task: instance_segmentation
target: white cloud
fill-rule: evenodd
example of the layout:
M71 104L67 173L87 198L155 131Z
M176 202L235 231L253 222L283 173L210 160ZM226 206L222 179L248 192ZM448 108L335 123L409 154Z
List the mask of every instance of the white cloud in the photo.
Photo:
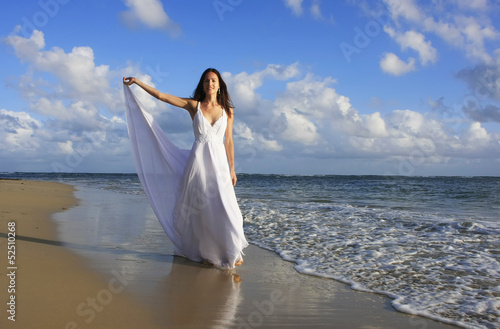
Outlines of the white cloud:
M485 128L481 126L481 123L477 122L472 122L464 135L464 139L468 145L472 147L476 147L481 144L487 143L491 140L491 136L488 133Z
M43 50L45 43L43 32L35 30L30 38L26 38L16 35L9 36L4 39L5 43L13 47L16 55L20 61L28 63L31 67L31 71L50 73L59 79L61 83L52 89L61 97L86 99L88 101L107 105L111 109L116 106L116 96L114 91L110 89L109 80L110 74L108 65L96 65L94 59L94 54L92 48L88 47L74 47L71 52L67 53L61 48L55 47L50 50ZM36 86L30 90L36 90L40 93L44 88L36 88ZM48 82L42 81L38 82L45 84Z
M4 109L0 109L0 134L0 138L3 142L0 145L0 150L10 152L21 153L37 151L40 145L37 139L32 138L36 131L42 127L42 124L37 120L33 118L27 112L18 112L8 111Z
M230 94L236 107L235 111L236 117L235 126L235 137L240 144L243 145L243 153L249 150L254 150L274 152L283 150L283 146L276 139L276 124L281 125L283 117L278 120L269 119L272 115L271 102L262 98L257 89L261 87L266 80L288 80L294 78L300 74L298 62L290 65L283 65L271 64L267 65L265 69L250 74L246 72L241 72L237 74L233 74L229 72L223 72L222 75L229 89Z
M28 39L14 34L6 38L4 42L12 47L19 60L28 64L27 73L20 77L16 84L11 81L11 86L17 88L30 107L31 112L41 116L36 129L31 130L18 128L15 133L8 133L4 138L10 142L4 145L6 152L16 152L31 151L24 157L45 159L46 166L43 170L67 171L76 170L85 161L92 161L99 167L99 156L114 163L110 156L115 155L119 158L130 157L130 152L125 122L114 115L108 117L103 113L110 112L122 115L124 111L122 86L118 82L113 89L110 80L118 81L119 77L133 75L154 86L151 76L142 73L139 68L130 63L119 72L110 70L108 65L96 65L93 48L87 47L74 47L69 53L56 46L46 51L44 34L36 29ZM140 91L136 95L160 122L167 106ZM23 120L12 115L3 118L11 122L29 122L28 117ZM14 147L22 143L23 147Z
M309 13L314 20L319 21L326 21L322 11L321 6L321 0L312 0L309 9ZM304 0L283 0L286 7L290 9L295 16L302 16L304 12ZM328 19L328 22L332 23L336 21L331 13Z
M399 57L393 53L386 53L380 62L380 67L384 72L395 76L399 76L415 70L415 59L411 57L407 63L402 60Z
M57 144L59 148L59 152L63 154L72 154L74 151L73 142L71 141L68 141L64 142L58 142Z
M265 76L269 75L276 79L281 80L287 80L296 76L299 74L298 62L297 62L290 65L286 66L275 64L269 64L263 72L259 73L260 75Z
M286 127L281 133L280 136L286 141L294 142L303 145L316 145L320 138L319 134L318 134L316 125L312 122L311 122L309 117L296 111L288 111L282 112L285 121Z
M401 47L402 50L405 50L409 48L414 50L419 53L420 61L422 65L426 65L430 62L435 63L437 59L437 50L432 46L430 41L425 41L425 36L418 32L412 30L401 33L397 32L392 28L387 26L383 28Z
M253 131L246 123L236 119L233 128L234 132L235 142L238 146L236 151L241 155L249 156L249 155L253 158L257 152L277 152L282 151L283 147L277 140L272 137L276 136L264 136L263 131Z
M423 22L423 28L427 31L434 33L441 38L447 43L456 47L462 48L465 44L464 37L460 31L456 26L454 22L435 21L434 17L426 17Z
M317 20L321 20L324 19L319 3L320 2L316 2L312 3L310 8L310 12L313 18Z
M399 17L402 17L410 21L417 22L423 18L423 14L418 6L414 0L384 0L394 20L398 20Z
M390 117L392 131L405 135L416 135L420 134L422 130L425 126L425 117L421 114L417 112L409 110L394 110Z
M465 36L466 44L462 47L464 47L469 58L473 59L477 59L483 62L487 63L491 62L491 57L485 49L485 43L486 39L494 40L499 38L500 35L493 26L481 24L475 17L466 17L461 15L456 17L455 18L457 29Z
M129 143L124 122L115 118L108 120L103 119L100 124L103 129L97 130L93 127L85 127L86 123L81 121L80 128L76 128L77 120L65 121L69 118L51 118L44 121L33 118L30 113L10 111L1 108L0 113L0 136L3 142L0 146L0 156L3 160L2 164L4 169L22 171L63 171L67 172L88 170L88 163L93 162L95 166L101 170L114 170L108 166L118 160L129 159L130 154ZM120 170L125 170L126 165ZM73 106L78 107L80 103Z
M453 159L469 159L477 157L493 158L500 153L500 145L492 142L499 139L499 134L490 133L476 122L463 131L455 131L456 126L447 126L445 121L440 121L428 115L411 110L395 110L383 116L380 112L362 114L352 106L348 97L340 94L333 88L337 81L329 77L321 78L308 73L303 79L286 82L286 89L273 100L264 99L257 90L253 90L262 101L255 111L255 116L239 117L235 129L237 158L243 171L247 170L264 159L294 159L293 161L329 159L377 159L378 163L410 161L420 169L412 168L412 172L404 171L398 173L410 174L429 166L446 163ZM258 71L248 76L258 75Z
M59 122L64 122L66 126L66 129L71 129L75 131L90 130L100 130L106 123L106 119L99 114L98 110L92 103L81 101L73 101L67 107L61 99L52 101L47 98L43 97L34 102L31 107L36 112L55 119Z
M16 55L20 60L21 62L30 61L35 61L39 50L44 48L45 44L44 35L42 31L34 30L30 38L26 38L16 35L12 35L4 39L5 42L13 47ZM16 30L19 31L20 26L16 26Z
M399 31L395 31L395 39L401 46L405 45L419 51L423 64L426 60L433 62L433 49L428 42L424 42L423 32L432 32L449 44L463 50L469 59L485 63L490 63L492 58L485 46L486 41L500 39L500 34L495 28L488 17L483 14L489 9L488 2L483 0L470 1L466 0L458 0L447 2L439 2L439 4L419 5L413 0L384 0L398 30L403 29L408 23L415 34L411 37Z
M249 113L254 112L256 108L258 108L261 102L261 96L255 91L260 87L261 87L265 79L271 78L277 80L287 80L296 76L299 74L298 63L296 63L286 66L273 64L269 64L264 70L249 74L246 72L242 72L235 75L228 72L223 72L222 75L224 80L229 87L230 94L238 110L244 113Z
M302 4L303 0L283 0L286 6L290 8L295 15L300 16L302 15L303 11Z
M386 137L388 134L385 122L378 111L374 113L365 116L365 123L366 129L368 133L367 136L374 137Z
M93 158L98 163L98 157L109 158L115 151L124 149L124 141L128 143L125 123L114 116L110 119L103 114L104 111L124 112L122 90L118 88L112 89L109 81L119 76L117 72L111 72L108 65L96 65L93 49L89 47L74 47L69 53L57 47L45 51L45 38L42 32L35 30L29 38L13 35L4 38L4 42L12 47L17 57L28 65L27 72L17 80L17 86L12 79L11 86L18 89L28 104L31 113L36 113L37 119L24 112L10 112L3 109L0 118L4 130L0 132L0 138L6 141L0 149L6 155L19 154L19 169L33 170L33 163L40 162L36 170L57 171L68 171L77 170L84 161ZM36 159L31 165L27 159ZM103 151L104 146L110 150Z
M312 116L320 118L329 116L329 112L338 112L343 113L349 111L348 101L340 97L331 86L337 81L327 78L320 80L316 79L312 74L307 74L305 78L301 80L287 83L286 88L286 92L278 97L275 102L275 106L284 111L293 111L296 109L301 113L305 113Z
M423 114L409 110L395 110L387 119L394 153L398 150L400 154L416 152L423 156L429 161L436 162L443 161L447 161L451 158L460 159L460 158L473 159L477 157L488 158L497 158L500 153L500 144L497 142L500 138L500 134L496 133L490 133L477 122L471 122L468 127L463 132L455 131L452 127L448 127L442 122L427 117Z
M172 21L166 13L161 2L158 0L123 0L130 9L121 13L120 14L122 21L131 28L136 28L137 23L141 23L151 29L155 29L164 30L174 37L180 35L181 29L179 25Z
M488 0L455 0L459 8L467 10L477 10L484 11L488 9Z
M349 98L338 94L332 86L336 82L331 78L319 79L311 74L307 74L302 80L288 82L285 90L273 101L268 100L263 107L255 110L259 115L244 117L245 125L239 127L235 134L240 137L245 146L244 152L248 150L248 145L252 145L255 150L263 150L277 152L291 156L319 154L330 154L338 149L342 149L342 136L353 136L361 139L380 138L388 135L384 121L378 112L366 115L361 115L351 106Z

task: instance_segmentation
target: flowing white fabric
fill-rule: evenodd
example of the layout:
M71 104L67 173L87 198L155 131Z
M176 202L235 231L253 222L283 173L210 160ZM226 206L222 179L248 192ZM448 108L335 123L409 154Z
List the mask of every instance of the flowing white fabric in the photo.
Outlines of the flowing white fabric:
M219 119L212 126L198 107L197 112L193 119L195 141L191 150L185 150L177 148L136 98L128 86L124 84L127 125L134 159L138 176L155 213L160 223L175 247L175 253L197 262L207 261L220 268L233 268L235 263L242 258L244 248L248 246L243 230L243 220L231 180L227 157L223 141L227 124L227 116L224 110Z

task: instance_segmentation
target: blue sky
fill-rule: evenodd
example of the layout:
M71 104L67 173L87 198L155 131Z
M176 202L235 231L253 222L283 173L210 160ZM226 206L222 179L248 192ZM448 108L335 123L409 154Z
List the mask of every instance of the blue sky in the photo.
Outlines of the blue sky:
M234 102L236 115L234 129L237 172L295 174L500 175L500 3L483 0L424 1L404 0L348 0L344 1L308 0L117 0L111 1L41 0L5 3L0 14L0 49L2 61L0 92L0 171L134 172L125 120L121 76L137 76L164 92L186 97L191 95L204 68L214 67L222 72ZM140 99L178 147L190 148L193 138L190 119L186 112L163 104L134 88Z

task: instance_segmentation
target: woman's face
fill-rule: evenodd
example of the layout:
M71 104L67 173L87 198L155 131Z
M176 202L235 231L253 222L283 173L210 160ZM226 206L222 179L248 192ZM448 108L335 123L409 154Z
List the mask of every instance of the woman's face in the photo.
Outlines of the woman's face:
M203 86L204 90L207 95L210 94L217 93L217 92L219 88L219 82L218 77L214 72L210 72L208 73L207 73L203 82Z

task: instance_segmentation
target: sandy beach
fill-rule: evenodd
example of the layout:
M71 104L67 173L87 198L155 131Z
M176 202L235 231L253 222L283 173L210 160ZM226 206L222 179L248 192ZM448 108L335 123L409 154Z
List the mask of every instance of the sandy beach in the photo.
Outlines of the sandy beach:
M0 287L3 309L0 324L2 328L207 328L454 328L456 327L398 312L391 307L389 298L376 294L357 292L337 281L300 274L293 269L294 264L284 261L275 254L252 245L245 250L245 264L233 271L223 271L195 263L173 256L173 247L161 230L145 197L92 189L78 188L56 183L18 180L0 180ZM15 252L15 258L9 258L8 248ZM16 304L6 304L13 298Z

